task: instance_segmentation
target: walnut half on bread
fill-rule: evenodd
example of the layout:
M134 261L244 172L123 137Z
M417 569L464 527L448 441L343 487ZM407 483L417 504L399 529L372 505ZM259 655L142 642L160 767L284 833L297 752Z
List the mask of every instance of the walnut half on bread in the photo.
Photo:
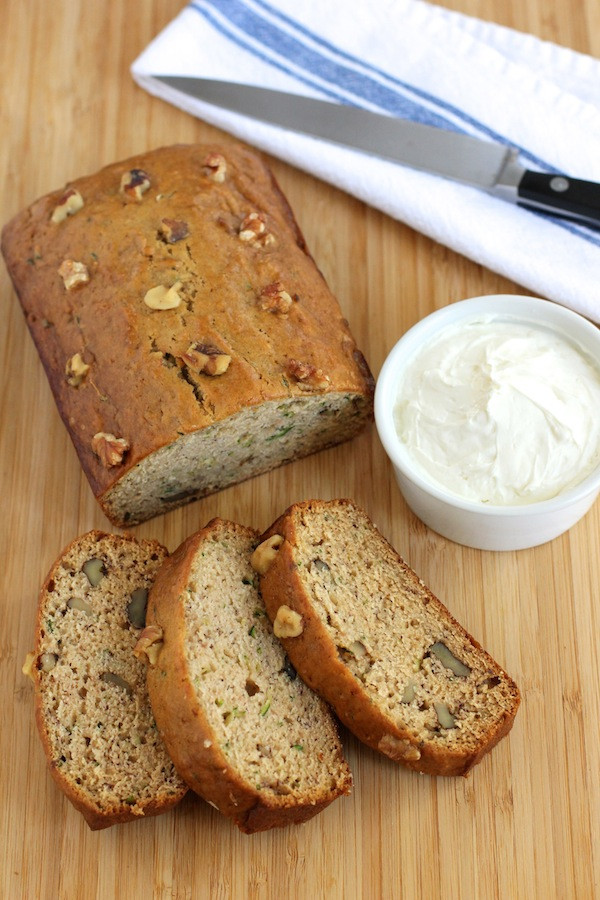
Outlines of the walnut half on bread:
M372 417L373 379L337 303L311 257L287 201L261 157L241 145L180 145L162 148L110 166L39 199L5 226L2 235L2 252L63 419L95 495L112 523L130 526L222 488L355 436ZM114 437L111 446L98 446L97 434ZM86 362L73 375L73 360Z

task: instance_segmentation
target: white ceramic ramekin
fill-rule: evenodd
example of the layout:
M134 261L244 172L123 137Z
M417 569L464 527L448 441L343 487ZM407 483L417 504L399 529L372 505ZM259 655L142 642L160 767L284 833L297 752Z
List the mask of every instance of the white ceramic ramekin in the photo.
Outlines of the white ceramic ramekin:
M438 533L458 543L485 550L518 550L540 545L564 533L587 512L600 492L600 465L575 487L551 499L523 505L490 505L463 499L445 490L415 469L408 451L398 437L394 422L394 408L403 371L415 353L448 327L455 326L481 315L496 317L501 320L518 321L554 330L579 348L600 366L600 329L569 309L546 300L514 295L491 295L456 302L426 317L405 333L388 355L377 381L375 396L375 422L380 439L393 465L397 482L408 505L423 522ZM590 415L600 416L600 410L590 410Z

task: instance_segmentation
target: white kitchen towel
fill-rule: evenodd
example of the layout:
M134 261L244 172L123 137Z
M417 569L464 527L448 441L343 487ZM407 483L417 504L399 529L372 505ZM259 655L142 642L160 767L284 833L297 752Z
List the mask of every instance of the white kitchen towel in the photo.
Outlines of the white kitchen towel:
M301 0L193 0L132 64L133 78L150 92L253 145L335 185L458 252L522 285L528 292L554 300L600 323L600 230L523 209L484 192L307 136L302 136L193 99L158 82L151 76L164 74L191 75L253 84L368 108L516 146L524 166L542 171L558 171L587 180L600 181L600 61L527 35L438 7L423 0Z

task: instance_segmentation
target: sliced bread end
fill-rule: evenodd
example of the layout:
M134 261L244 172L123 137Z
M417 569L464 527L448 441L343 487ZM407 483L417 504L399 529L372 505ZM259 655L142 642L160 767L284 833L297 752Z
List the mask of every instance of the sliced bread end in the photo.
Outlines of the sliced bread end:
M36 721L53 779L94 830L164 812L182 800L187 788L176 772L158 732L147 695L145 666L132 653L144 623L147 592L167 552L160 543L93 531L74 540L59 557L48 574L40 594L34 651L28 657L27 672L34 682Z

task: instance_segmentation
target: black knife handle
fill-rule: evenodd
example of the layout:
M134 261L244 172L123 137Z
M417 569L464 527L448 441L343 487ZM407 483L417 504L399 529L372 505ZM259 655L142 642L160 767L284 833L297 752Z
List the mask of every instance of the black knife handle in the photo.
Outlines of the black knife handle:
M521 179L517 189L518 201L520 205L536 208L568 218L575 219L600 229L600 184L576 179L563 175L543 173L527 170Z

